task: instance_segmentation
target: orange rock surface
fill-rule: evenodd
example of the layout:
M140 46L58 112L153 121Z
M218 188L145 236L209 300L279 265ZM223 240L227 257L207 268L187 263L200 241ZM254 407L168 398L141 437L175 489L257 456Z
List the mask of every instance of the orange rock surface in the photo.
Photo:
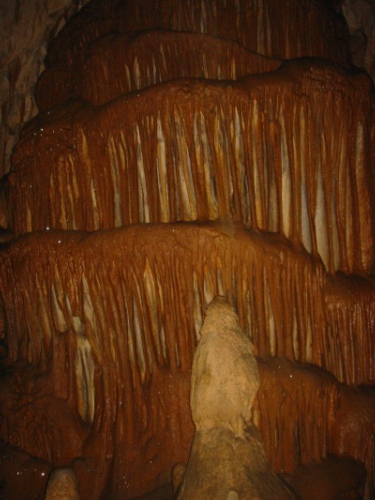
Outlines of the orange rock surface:
M323 0L270 0L96 1L83 8L50 44L46 64L35 94L41 113L25 126L13 155L11 171L2 182L4 197L0 217L7 219L9 241L0 244L0 279L2 370L0 405L0 439L45 462L44 468L73 467L82 499L117 499L137 497L169 483L171 470L176 462L187 462L194 432L189 405L191 367L205 308L215 295L225 295L238 314L241 327L254 345L261 383L252 413L274 472L287 474L297 489L308 469L313 479L321 477L320 460L333 472L332 484L325 474L321 499L340 491L338 474L354 471L348 491L366 491L369 499L375 493L374 423L375 403L374 156L375 121L373 87L368 75L351 69L344 21ZM9 499L13 500L11 483L6 484Z

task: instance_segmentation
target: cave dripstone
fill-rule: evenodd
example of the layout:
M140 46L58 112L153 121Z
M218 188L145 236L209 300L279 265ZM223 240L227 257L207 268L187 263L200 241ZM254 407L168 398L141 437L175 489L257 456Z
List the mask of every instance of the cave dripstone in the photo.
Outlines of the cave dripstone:
M352 66L349 48L349 30L332 2L320 0L94 0L85 5L49 44L45 68L34 91L39 114L25 125L13 153L10 172L2 179L0 217L7 229L0 247L1 362L0 428L2 473L0 487L8 500L42 497L49 471L61 467L74 471L81 500L137 498L169 484L173 465L188 460L195 431L189 405L191 367L206 307L217 294L226 297L238 315L240 327L253 343L259 371L259 392L249 412L260 433L271 467L304 499L318 490L321 499L375 497L375 373L374 188L375 132L373 83L368 75ZM29 484L34 473L39 477L34 490Z

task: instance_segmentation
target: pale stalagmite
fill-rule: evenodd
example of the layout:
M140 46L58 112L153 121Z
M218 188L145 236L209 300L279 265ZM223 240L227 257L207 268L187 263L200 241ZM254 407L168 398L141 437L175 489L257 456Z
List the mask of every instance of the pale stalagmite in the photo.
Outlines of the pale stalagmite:
M237 315L225 297L216 296L207 308L205 318L201 331L201 338L195 353L192 367L191 406L193 420L197 430L209 430L217 427L230 429L237 437L244 437L246 423L250 421L252 404L258 390L259 382L257 365L253 353L253 347L251 342L241 329Z
M48 480L46 493L45 500L80 500L78 489L77 479L75 473L73 469L68 467L55 468L51 473Z
M224 296L234 305L244 335L252 340L259 370L259 389L252 412L273 470L290 478L299 465L319 488L320 500L331 498L307 463L313 459L322 469L332 459L334 491L347 487L339 476L356 477L350 489L361 490L366 467L370 496L375 492L375 366L374 359L375 319L375 196L373 168L375 161L375 112L372 82L366 73L350 70L348 31L343 18L331 8L342 0L90 0L49 43L45 69L35 88L39 115L23 128L8 175L0 181L0 225L9 229L0 236L11 241L0 246L0 354L5 376L0 392L0 437L8 446L45 462L46 471L73 463L82 499L130 500L167 486L174 463L187 463L194 438L192 459L205 444L220 437L220 457L231 456L227 471L269 471L257 429L251 425L249 410L255 389L254 377L239 385L222 408L214 405L196 419L200 428L196 435L189 405L192 364L205 309L216 295ZM3 66L4 103L0 153L6 151L29 112L31 100L22 97L17 83L29 81L25 73L43 63L30 44ZM16 458L2 492L8 500L35 500L25 470ZM45 5L55 20L69 3L77 9L87 2L76 0L12 0L24 23L25 5ZM41 11L19 40L38 36L44 26ZM249 478L239 474L228 500L241 497L238 484L248 485ZM184 467L174 468L175 487ZM243 406L239 416L232 411L239 400ZM343 455L356 461L344 464ZM226 359L219 374L224 379ZM0 472L5 456L0 452ZM257 447L258 455L247 453Z
M259 381L257 363L253 353L252 343L240 328L237 315L225 297L216 296L208 306L201 332L201 338L195 353L192 368L191 407L193 419L196 429L190 457L178 500L191 500L199 498L210 500L247 499L260 499L293 498L295 497L273 472L266 456L259 432L251 420L252 403L258 391Z

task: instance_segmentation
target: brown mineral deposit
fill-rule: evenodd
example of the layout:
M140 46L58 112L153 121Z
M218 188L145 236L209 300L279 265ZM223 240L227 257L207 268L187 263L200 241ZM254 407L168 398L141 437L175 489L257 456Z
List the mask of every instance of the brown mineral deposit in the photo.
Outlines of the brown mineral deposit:
M0 182L0 374L0 437L8 450L22 449L9 463L2 493L13 500L34 475L38 480L31 497L44 489L45 471L70 464L76 473L82 500L120 500L170 491L170 471L176 462L190 463L186 477L196 478L215 461L217 468L207 479L225 485L226 500L241 498L241 488L270 498L282 486L276 474L295 478L296 490L309 475L311 492L321 490L319 500L359 491L375 497L375 307L375 175L375 112L373 86L369 75L350 66L348 29L339 11L341 0L14 0L0 6L3 47L0 74L2 124L0 128L0 171L10 171ZM36 110L30 89L43 65L35 97L41 112L23 127L10 166L6 166L20 127ZM174 470L175 493L185 475L184 467ZM202 372L191 388L191 370L196 350L194 369ZM359 3L368 12L363 0L348 0L349 13ZM201 331L204 310L216 295L226 297L212 302ZM364 36L369 39L372 17L367 15ZM353 481L339 481L340 474L352 475ZM196 433L189 408L190 391ZM268 478L260 487L259 472ZM47 33L51 38L44 61ZM363 35L358 48L363 60ZM332 481L321 471L328 466ZM79 10L59 32L67 17Z

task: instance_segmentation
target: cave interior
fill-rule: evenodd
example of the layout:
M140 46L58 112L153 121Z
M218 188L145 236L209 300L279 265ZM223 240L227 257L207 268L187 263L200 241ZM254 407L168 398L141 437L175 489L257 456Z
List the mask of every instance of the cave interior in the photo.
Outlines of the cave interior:
M348 27L335 0L92 0L85 4L49 42L44 69L34 88L38 114L24 125L12 154L10 169L1 179L0 309L1 315L0 492L7 500L44 498L48 476L57 468L68 467L75 473L80 499L172 498L171 473L174 464L188 462L195 430L189 405L192 363L207 306L217 294L226 297L236 312L242 330L253 344L259 372L259 389L251 408L252 421L259 431L271 468L301 499L375 499L375 282L374 278L375 200L374 178L375 150L374 86L368 73L353 65Z

